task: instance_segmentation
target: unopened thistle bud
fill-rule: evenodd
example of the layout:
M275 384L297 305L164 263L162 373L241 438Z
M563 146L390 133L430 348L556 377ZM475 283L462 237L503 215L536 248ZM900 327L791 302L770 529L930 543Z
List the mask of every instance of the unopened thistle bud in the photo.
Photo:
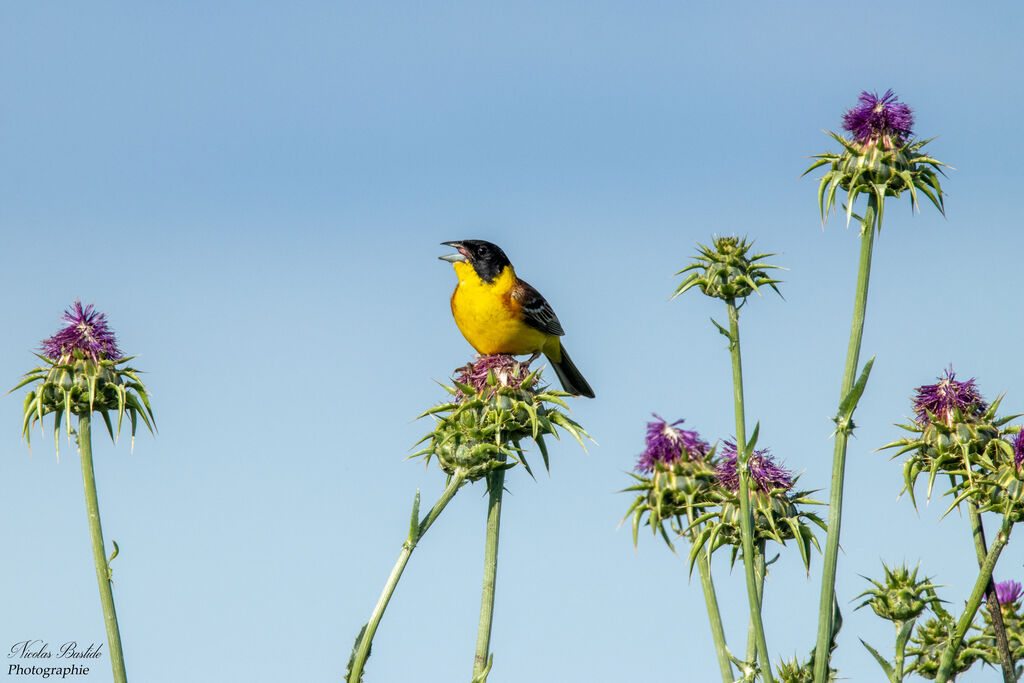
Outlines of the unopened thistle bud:
M698 243L699 254L693 258L693 263L675 274L679 275L692 271L677 288L671 298L675 298L696 285L705 295L726 300L742 300L754 293L760 294L760 287L769 286L778 293L777 285L780 281L768 277L767 270L781 268L760 261L765 258L776 255L767 253L748 255L752 243L734 236L715 237L712 248Z
M881 618L894 622L902 622L916 619L933 599L930 594L936 586L926 577L920 580L917 579L918 567L912 571L903 565L892 570L883 563L885 575L884 581L880 582L867 578L875 586L856 597L868 597L857 608L868 606Z

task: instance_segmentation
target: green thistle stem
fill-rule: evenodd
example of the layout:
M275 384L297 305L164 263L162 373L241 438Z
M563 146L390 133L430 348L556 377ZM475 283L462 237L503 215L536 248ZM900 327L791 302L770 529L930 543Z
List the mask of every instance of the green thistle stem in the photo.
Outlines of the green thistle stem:
M765 543L762 539L757 545L756 550L756 560L755 573L757 581L757 589L759 606L763 607L763 590L766 572L765 551ZM756 650L756 635L754 631L753 622L751 622L748 629L747 656L747 661L754 661Z
M730 349L732 364L737 447L737 468L739 484L740 516L740 526L743 557L750 611L750 619L757 651L761 661L762 676L765 683L774 683L761 615L761 602L758 591L755 566L756 562L753 538L753 521L750 505L749 480L749 466L746 447L744 403L738 312L734 299L728 299L727 303L730 327Z
M486 529L483 585L478 633L473 672L473 683L483 683L486 679L491 665L489 648L492 624L497 568L497 560L501 510L505 475L505 469L501 468L487 475L489 497Z
M368 658L373 638L392 595L413 551L422 537L454 496L464 482L465 473L460 469L453 474L446 488L439 499L403 544L401 552L388 578L384 588L365 627L354 649L347 678L348 683L357 683L361 680L363 669Z
M120 635L112 592L110 572L105 552L99 509L91 447L91 427L89 414L81 414L78 420L78 439L91 541L113 673L115 683L126 683L127 679Z
M949 643L944 650L940 662L939 668L934 683L947 683L956 654L979 607L991 579L995 566L1002 551L1008 542L1013 524L1009 515L1004 515L1001 527L981 564L979 574L969 599Z
M846 456L848 439L852 429L852 424L837 428L834 449L826 543L823 565L822 584L819 608L814 677L815 683L825 683L829 666L829 646L833 627L832 623L836 573L839 545ZM876 218L881 208L876 195L869 194L867 207L861 229L861 246L850 339L840 394L840 404L854 386L863 334L874 239L876 232Z
M898 620L893 622L897 632L897 637L894 649L894 658L893 662L894 673L893 680L900 683L904 680L905 674L904 670L906 653L906 645L910 635L911 631L904 629L913 629L912 623L909 627L906 620Z
M698 553L696 561L702 585L711 632L722 677L724 683L732 683L735 679L725 637L723 623L720 612L710 567L710 559L702 547ZM693 520L692 511L688 510L687 514L692 526ZM692 543L694 532L691 532L690 539Z
M986 589L987 603L992 622L1003 675L1004 683L1013 683L1017 680L1013 661L1011 656L994 581L990 578ZM968 502L968 509L973 539L980 567L983 565L988 552L982 519L976 505L972 502Z

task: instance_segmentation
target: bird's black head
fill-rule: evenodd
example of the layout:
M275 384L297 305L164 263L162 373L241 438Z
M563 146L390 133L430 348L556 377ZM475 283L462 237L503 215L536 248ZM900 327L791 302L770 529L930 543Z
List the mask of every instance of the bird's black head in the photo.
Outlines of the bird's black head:
M453 263L458 262L467 262L472 265L478 276L486 282L491 283L502 271L505 267L511 265L510 261L502 250L494 244L483 240L446 241L442 244L456 249L458 253L439 257L439 258Z

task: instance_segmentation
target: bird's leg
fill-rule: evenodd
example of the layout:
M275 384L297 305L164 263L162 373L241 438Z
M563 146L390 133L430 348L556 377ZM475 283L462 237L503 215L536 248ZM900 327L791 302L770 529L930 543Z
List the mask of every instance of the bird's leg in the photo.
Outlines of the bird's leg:
M539 351L532 354L525 364L527 367L542 354Z

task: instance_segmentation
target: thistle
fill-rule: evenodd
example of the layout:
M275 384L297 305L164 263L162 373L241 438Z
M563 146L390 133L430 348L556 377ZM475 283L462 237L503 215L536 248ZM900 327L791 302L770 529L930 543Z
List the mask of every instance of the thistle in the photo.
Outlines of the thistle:
M654 414L656 421L648 422L644 453L639 456L636 471L648 473L652 472L656 464L670 466L682 460L693 461L703 461L709 454L709 444L702 440L696 431L678 429L676 425L682 424L685 420L681 419L670 424L658 415Z
M754 488L764 493L769 493L775 490L787 490L792 488L794 480L791 473L777 465L767 449L759 449L752 452L748 462L750 481ZM722 450L722 458L716 469L716 478L722 486L734 492L739 492L739 480L737 468L737 451L736 444L728 440Z
M827 169L819 183L817 197L822 226L836 206L839 191L846 192L844 205L847 226L854 215L854 204L862 193L867 200L863 216L856 216L861 225L859 233L861 244L850 337L839 394L829 502L829 515L818 617L815 669L815 683L824 683L827 675L828 639L831 632L842 515L842 505L848 440L855 426L852 418L869 376L873 359L859 369L859 359L865 321L874 237L881 229L886 197L898 197L909 191L912 211L919 210L918 192L924 193L940 212L944 213L943 194L938 176L946 165L921 151L930 140L917 141L913 137L913 117L911 109L899 101L890 89L880 97L862 90L858 104L843 115L843 126L852 136L848 139L833 132L827 134L843 147L842 153L829 152L813 156L815 160L804 174L824 165Z
M719 237L715 235L712 248L698 243L699 253L692 264L676 273L680 275L690 272L679 285L671 297L675 298L695 286L708 296L725 300L742 300L754 293L760 294L760 287L769 286L778 293L777 284L781 281L770 278L767 271L781 267L764 263L760 260L776 255L770 253L747 255L753 243L734 236Z
M639 474L629 473L638 482L623 491L639 493L626 513L626 518L632 516L634 545L637 544L639 528L643 522L649 525L655 534L660 533L668 546L674 551L673 536L682 535L694 519L702 514L708 501L707 495L715 486L715 453L696 431L678 429L676 425L683 423L682 418L671 424L655 414L656 421L648 422L644 451L639 455L635 469Z
M826 529L826 523L815 513L804 510L802 506L822 504L810 497L811 491L793 491L796 480L790 473L777 465L767 449L752 450L747 460L750 480L749 501L752 518L752 539L755 547L761 547L767 541L771 540L784 545L788 540L796 540L805 567L809 570L811 545L820 549L810 524ZM700 531L695 535L690 556L691 565L700 549L710 554L726 544L732 547L731 561L735 562L742 546L740 519L742 499L739 486L738 457L735 444L727 442L723 449L723 456L715 470L716 486L708 493L705 513L693 521L691 527Z
M933 600L935 586L928 577L918 580L917 576L919 568L915 567L913 571L904 566L891 569L883 563L885 576L883 582L865 577L874 587L863 592L857 598L868 596L856 609L869 605L878 617L893 622L903 622L915 620Z
M484 681L492 663L489 654L501 504L505 471L520 463L532 475L521 444L531 438L538 445L546 468L550 465L544 436L559 436L556 427L570 433L582 447L586 431L558 408L568 409L563 398L571 394L550 389L540 382L540 370L530 372L529 365L507 355L483 355L454 372L453 386L442 385L452 399L426 411L418 417L433 416L436 426L415 445L428 444L408 457L423 456L427 462L436 457L440 467L449 476L445 492L422 521L419 517L419 492L414 501L409 534L375 608L356 638L346 674L347 683L358 683L361 679L377 627L415 547L462 485L485 478L489 496L485 551L484 593L481 606L481 618L474 664L474 680Z
M874 648L865 641L860 641L878 663L891 683L903 682L906 671L905 662L908 643L917 619L930 604L941 610L941 604L935 592L936 586L927 578L917 579L918 567L911 571L905 565L891 569L883 563L885 575L884 582L865 577L874 587L865 591L856 598L867 597L856 609L869 605L878 617L892 622L897 631L894 649L894 659L891 664Z
M911 109L896 98L890 89L881 97L863 90L858 105L847 111L843 118L843 127L853 135L849 140L833 132L826 132L845 149L842 153L826 153L813 156L817 160L805 171L804 175L821 166L829 166L820 182L817 196L823 225L830 210L834 210L838 190L846 191L845 206L847 225L853 216L853 204L862 192L877 201L877 216L872 217L880 232L884 198L888 196L899 198L903 191L909 191L913 210L918 210L918 190L924 194L944 214L943 194L938 175L947 165L923 153L922 149L932 140L915 141L912 137L913 116Z
M915 420L897 426L911 434L885 445L882 449L898 448L892 458L909 455L904 465L904 487L916 507L914 491L918 475L928 473L927 494L930 498L937 474L950 474L954 501L947 513L968 496L980 503L980 510L1002 510L1008 490L1024 514L1024 488L1018 480L1015 450L1007 438L1019 428L1004 426L1017 416L998 417L997 413L1002 397L989 404L983 398L977 388L975 380L957 381L951 367L937 383L917 387L912 403Z
M975 378L965 381L957 381L951 366L936 384L918 387L912 403L918 424L924 424L939 420L950 426L958 415L974 419L983 415L988 406L977 390Z
M113 440L120 431L124 415L129 417L133 446L137 425L140 419L152 433L156 429L147 391L134 368L124 365L135 357L123 357L104 314L94 310L93 305L83 306L78 300L61 316L67 326L41 342L41 353L36 355L46 364L28 372L12 391L28 385L35 385L26 396L24 403L22 434L29 446L32 427L50 413L55 413L54 432L55 447L59 450L59 430L63 421L69 440L72 433L71 417L99 412ZM111 419L111 411L116 417L116 428Z
M46 365L32 369L14 389L34 384L25 399L22 433L28 443L32 426L54 412L54 440L59 449L59 430L63 420L69 440L72 434L71 415L78 417L76 436L81 462L92 548L114 680L120 683L127 682L122 646L111 587L110 561L120 552L116 542L109 560L106 555L102 531L92 456L91 417L93 412L100 412L112 440L120 433L123 417L127 413L131 422L132 444L139 419L153 432L155 423L147 391L134 369L123 365L133 357L123 357L104 314L76 301L63 315L65 327L41 343L41 354L36 354ZM111 419L110 412L116 414L116 430Z
M528 439L535 440L546 468L550 467L545 435L557 436L556 426L570 433L582 447L584 438L589 436L581 426L557 408L568 408L563 398L571 395L540 385L540 370L529 372L527 365L513 360L507 356L481 356L475 362L460 368L453 387L444 387L453 396L453 400L425 411L420 417L433 416L437 421L434 429L419 441L429 443L410 457L424 456L428 462L435 456L443 471L450 475L461 469L468 481L475 481L498 469L507 469L520 462L532 476L532 471L519 444Z
M1021 583L1011 580L997 583L995 585L998 603L1002 606L1006 606L1013 607L1015 603L1018 603L1024 593Z

